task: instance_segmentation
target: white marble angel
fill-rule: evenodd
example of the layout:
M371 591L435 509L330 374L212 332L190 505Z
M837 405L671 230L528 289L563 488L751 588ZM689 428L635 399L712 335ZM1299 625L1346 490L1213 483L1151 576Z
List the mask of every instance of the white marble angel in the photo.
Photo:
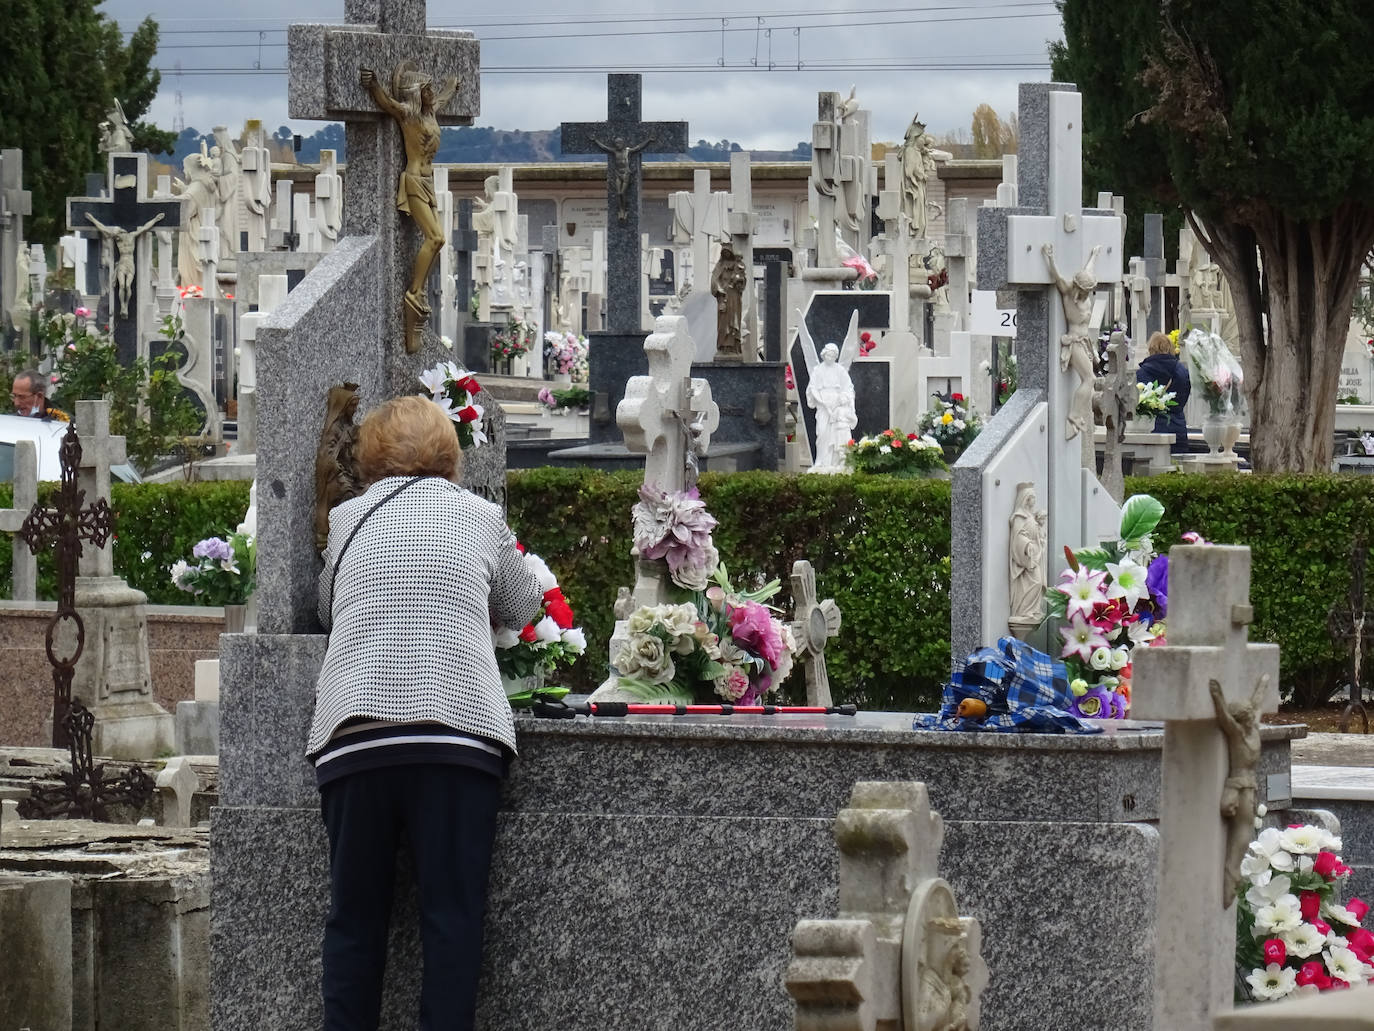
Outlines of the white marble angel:
M853 312L842 348L832 342L825 344L818 356L803 314L798 310L798 332L809 377L805 400L815 411L814 461L810 471L817 473L837 473L847 471L847 446L857 422L854 387L848 370L859 353L858 310Z

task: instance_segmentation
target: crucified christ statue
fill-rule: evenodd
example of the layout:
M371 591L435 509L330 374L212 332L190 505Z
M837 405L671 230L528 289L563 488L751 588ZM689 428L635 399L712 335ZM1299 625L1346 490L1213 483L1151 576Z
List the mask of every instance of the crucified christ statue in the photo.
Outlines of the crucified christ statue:
M631 157L643 151L651 141L647 140L630 147L622 137L615 137L613 143L609 145L594 137L592 141L595 146L608 155L608 160L611 165L618 201L618 220L624 222L628 217L628 195L631 178Z
M129 302L136 270L135 262L137 238L147 232L164 219L164 214L160 213L136 230L108 226L100 222L93 214L87 213L86 218L98 230L105 242L107 255L112 242L117 252L117 258L112 262L107 258L106 264L111 265L111 277L117 291L120 318L129 319Z
M1069 280L1062 275L1056 265L1051 244L1045 243L1042 248L1052 279L1060 294L1066 322L1066 331L1060 340L1059 358L1061 371L1073 370L1080 379L1075 389L1066 423L1065 440L1082 433L1085 439L1084 456L1092 456L1092 400L1095 376L1094 337L1091 328L1093 299L1097 284L1093 269L1101 246L1093 247L1083 268Z

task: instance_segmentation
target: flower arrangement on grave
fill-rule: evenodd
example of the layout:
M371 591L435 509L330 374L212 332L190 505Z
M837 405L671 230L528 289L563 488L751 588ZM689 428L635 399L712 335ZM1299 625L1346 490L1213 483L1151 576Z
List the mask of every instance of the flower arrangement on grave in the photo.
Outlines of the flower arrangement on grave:
M530 351L533 345L536 327L517 319L511 319L491 339L491 356L493 360L507 360L524 355Z
M642 701L707 702L723 700L730 703L753 704L776 691L791 670L797 648L790 629L764 603L780 589L776 579L750 591L732 585L710 535L716 523L694 489L670 493L645 484L633 512L635 548L641 559L664 559L678 596L674 602L637 608L626 620L629 636L611 658L620 688Z
M1137 415L1149 418L1165 415L1177 405L1175 392L1164 389L1166 385L1153 382L1137 383L1138 399L1136 411Z
M586 650L586 638L582 629L574 625L575 617L552 571L542 559L517 542L527 567L536 577L544 594L540 606L532 621L519 631L500 625L493 627L493 640L498 669L507 687L508 700L515 707L531 705L535 686L544 694L559 697L568 692L563 688L542 687L543 678L553 673L560 664L569 664Z
M1000 341L998 345L998 368L999 376L995 384L998 407L1005 405L1017 388L1018 368L1017 358L1012 350L1010 341ZM993 370L991 361L985 360L980 363L980 369L985 375L992 376Z
M982 421L973 408L972 403L961 393L954 392L948 395L935 394L931 408L921 415L918 421L917 432L920 436L929 436L936 440L943 449L946 461L953 463L974 440L982 428Z
M1180 336L1180 328L1175 328L1167 334L1170 342L1173 346L1173 352L1176 356L1180 350L1180 346L1179 342Z
M585 408L590 405L591 397L591 392L584 387L573 386L568 388L551 390L547 387L540 388L537 397L538 401L551 411L564 411Z
M1361 433L1359 438L1363 451L1366 456L1374 456L1374 434L1366 431Z
M1236 359L1220 336L1194 328L1185 339L1190 363L1212 415L1224 415L1243 409L1243 372Z
M859 441L849 441L847 457L850 468L856 473L893 475L898 477L919 478L933 471L947 468L942 447L935 437L906 433L897 428L889 428L880 434L863 436Z
M462 449L467 450L484 444L487 439L480 427L484 412L483 406L475 402L482 388L474 376L461 366L450 361L441 363L421 374L418 381L430 392L431 398L454 423Z
M223 605L245 604L255 588L256 541L252 535L235 531L225 537L211 537L200 541L192 548L193 562L179 560L169 569L172 582L178 588L195 596L198 604Z
M948 285L949 281L948 268L941 268L928 274L927 279L927 285L932 292Z
M554 374L567 375L575 382L585 382L588 374L588 346L586 338L570 332L549 331L544 334L544 356L550 369Z
M1290 825L1285 829L1265 828L1251 844L1240 868L1248 889L1237 898L1237 1002L1277 1000L1292 995L1343 988L1374 979L1374 932L1361 926L1370 906L1357 897L1339 904L1341 889L1351 870L1340 857L1341 841L1325 829L1310 825ZM1265 806L1258 807L1259 817L1265 816ZM1241 977L1249 989L1239 988Z
M1155 556L1151 535L1163 514L1163 505L1148 495L1134 495L1124 503L1117 540L1105 542L1098 548L1065 549L1067 564L1057 583L1046 591L1047 614L1060 624L1057 632L1062 641L1061 652L1077 717L1124 719L1129 711L1133 649L1165 643L1163 621L1167 613L1167 556Z
M859 345L859 357L865 357L875 349L877 344L869 331L864 331L860 334Z
M200 299L205 296L203 287L195 284L187 286L180 286L177 288L181 300L192 299Z

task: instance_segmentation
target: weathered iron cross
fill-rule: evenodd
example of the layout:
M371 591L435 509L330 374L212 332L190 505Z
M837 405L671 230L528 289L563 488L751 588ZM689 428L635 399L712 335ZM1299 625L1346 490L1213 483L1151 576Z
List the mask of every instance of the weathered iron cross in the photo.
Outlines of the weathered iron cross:
M90 505L84 505L86 491L79 488L77 480L82 450L75 424L71 422L60 446L61 486L56 508L47 510L37 503L19 530L19 535L35 555L41 550L55 550L58 581L58 607L46 630L46 650L53 669L53 747L66 747L71 743L66 718L71 707L71 685L76 665L84 647L85 628L75 604L75 590L78 565L85 540L102 549L114 532L115 516L104 497L99 497ZM57 649L57 635L64 622L72 626L67 637L75 640L70 656L61 656Z

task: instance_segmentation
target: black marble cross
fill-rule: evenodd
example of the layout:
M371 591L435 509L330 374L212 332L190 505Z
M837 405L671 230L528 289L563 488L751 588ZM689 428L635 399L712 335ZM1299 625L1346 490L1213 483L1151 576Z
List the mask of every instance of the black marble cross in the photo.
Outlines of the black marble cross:
M468 318L472 294L472 259L478 248L478 235L472 226L473 200L462 199L457 202L455 225L451 238L451 243L454 250L455 302L461 318Z
M129 366L146 348L145 334L152 333L152 327L140 327L140 303L144 275L150 278L153 230L179 229L182 221L182 200L148 200L147 154L110 154L109 159L109 197L68 198L67 229L95 235L105 243L104 253L108 258L110 327L121 365ZM149 281L147 295L153 295Z
M561 125L561 151L564 155L601 153L607 158L607 331L611 333L635 333L640 331L642 274L640 232L642 159L645 154L679 154L687 150L687 122L642 122L641 117L641 76L637 74L608 74L607 120L602 122L566 122Z

